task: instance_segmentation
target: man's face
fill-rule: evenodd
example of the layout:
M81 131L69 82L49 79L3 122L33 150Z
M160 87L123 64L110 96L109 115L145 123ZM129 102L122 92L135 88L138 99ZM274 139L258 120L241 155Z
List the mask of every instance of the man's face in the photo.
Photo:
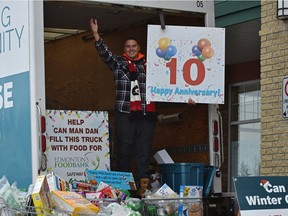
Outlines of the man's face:
M138 41L136 41L132 39L125 41L124 51L127 55L127 56L133 60L137 59L138 55L139 50L140 52L140 47L137 42Z

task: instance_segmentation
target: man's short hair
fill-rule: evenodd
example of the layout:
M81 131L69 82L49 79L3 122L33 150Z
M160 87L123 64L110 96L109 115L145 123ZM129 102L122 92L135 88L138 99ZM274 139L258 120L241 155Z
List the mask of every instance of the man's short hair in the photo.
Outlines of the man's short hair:
M129 38L128 36L124 42L124 46L128 40L132 40L136 41L139 45L138 39L135 37L130 36Z

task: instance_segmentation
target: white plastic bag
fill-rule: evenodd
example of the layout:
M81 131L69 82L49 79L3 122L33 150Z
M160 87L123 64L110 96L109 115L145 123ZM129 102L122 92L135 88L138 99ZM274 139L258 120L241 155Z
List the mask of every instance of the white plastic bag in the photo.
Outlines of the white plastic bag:
M21 206L19 201L17 197L14 193L5 175L0 179L0 197L2 197L4 199L5 203L8 208L19 209L20 209Z

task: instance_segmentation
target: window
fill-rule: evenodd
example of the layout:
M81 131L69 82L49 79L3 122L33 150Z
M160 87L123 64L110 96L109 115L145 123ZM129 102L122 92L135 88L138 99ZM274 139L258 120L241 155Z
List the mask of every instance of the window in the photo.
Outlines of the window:
M230 106L229 115L229 144L230 154L229 158L230 176L230 188L233 192L234 190L233 178L240 176L258 176L260 173L260 98L260 81L255 81L253 82L243 83L230 86L229 91L229 108Z

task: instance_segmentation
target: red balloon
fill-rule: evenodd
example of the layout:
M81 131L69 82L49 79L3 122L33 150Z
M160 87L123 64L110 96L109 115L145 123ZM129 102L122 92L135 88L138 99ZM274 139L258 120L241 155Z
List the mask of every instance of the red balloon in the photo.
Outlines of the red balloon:
M208 46L211 46L211 42L207 39L205 38L203 38L199 40L197 46L198 44L198 47L201 51L204 47Z

